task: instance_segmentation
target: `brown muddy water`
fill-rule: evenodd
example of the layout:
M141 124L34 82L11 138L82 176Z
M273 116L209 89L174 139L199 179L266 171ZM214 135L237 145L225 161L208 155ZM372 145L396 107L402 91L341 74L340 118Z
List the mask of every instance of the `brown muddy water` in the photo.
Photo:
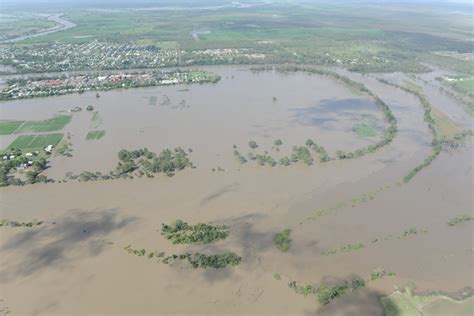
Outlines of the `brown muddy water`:
M14 314L115 314L138 315L151 314L338 315L381 315L383 310L378 298L413 280L419 289L452 292L473 284L472 222L450 228L445 222L461 213L473 213L472 150L470 146L441 154L432 165L422 171L407 185L395 185L430 153L431 136L423 120L423 112L416 98L402 91L387 86L370 77L350 74L351 78L364 83L390 106L398 121L399 133L392 143L373 154L352 161L333 161L308 167L298 164L287 167L259 167L252 163L240 165L233 155L233 143L244 156L249 152L248 141L253 139L260 145L255 154L266 151L275 158L290 154L292 145L301 145L310 137L333 153L338 149L352 150L376 141L378 137L361 139L351 131L354 124L373 119L376 130L386 127L381 113L369 98L358 95L337 81L316 75L265 73L256 74L233 67L209 68L221 74L222 81L214 85L163 87L105 92L97 99L95 93L1 103L1 119L44 119L76 106L93 105L101 118L91 123L91 112L76 113L64 133L70 133L74 157L54 157L47 176L62 180L66 172L109 171L117 164L116 153L123 148L131 149L146 147L153 151L179 146L193 149L190 157L197 167L179 173L173 177L80 183L76 182L1 188L1 218L29 221L33 218L45 220L45 225L35 228L0 228L0 297ZM130 244L135 247L178 253L189 251L217 252L231 250L243 257L240 266L218 270L172 267L126 253L122 248ZM335 300L327 307L321 308L314 297L298 295L287 285L292 279L308 285L360 276L365 278L379 266L398 275L371 283L365 288ZM161 224L180 218L190 223L211 222L230 225L230 236L227 240L204 246L173 246L157 232ZM329 207L387 185L391 186L365 202L342 207L325 216L315 217L315 209ZM273 234L287 227L292 229L292 245L288 253L280 253L272 243ZM325 256L320 251L360 242L366 245L364 249ZM85 135L92 129L106 129L105 137L97 141L85 141ZM415 227L421 232L413 236L399 238L409 227ZM273 141L280 138L284 144L280 153L272 149ZM2 147L7 146L12 137L1 137ZM218 166L225 168L224 172L211 172ZM281 274L281 281L274 278L273 273Z

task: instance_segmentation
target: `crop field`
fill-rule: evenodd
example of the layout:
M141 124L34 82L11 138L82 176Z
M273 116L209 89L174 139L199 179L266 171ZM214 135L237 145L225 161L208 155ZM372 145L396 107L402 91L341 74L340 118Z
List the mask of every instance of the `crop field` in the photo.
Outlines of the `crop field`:
M8 149L17 149L26 150L39 149L51 145L55 146L63 139L63 134L57 133L52 134L36 135L21 135L16 138L8 147Z
M44 120L36 121L26 121L20 126L15 130L15 133L36 132L50 132L62 130L67 124L69 124L72 118L71 116L61 115L62 116L57 116L53 118Z
M0 135L9 135L15 132L24 122L25 121L0 121Z

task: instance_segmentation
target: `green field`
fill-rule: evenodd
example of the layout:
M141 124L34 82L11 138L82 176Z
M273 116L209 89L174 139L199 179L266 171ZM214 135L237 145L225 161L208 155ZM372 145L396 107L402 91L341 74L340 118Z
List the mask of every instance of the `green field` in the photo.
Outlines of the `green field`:
M25 121L0 121L0 135L9 135L15 132L24 122Z
M97 140L105 136L106 131L104 130L96 130L94 131L90 131L86 136L86 140Z
M57 116L50 119L35 121L25 121L14 133L37 132L50 132L62 130L67 124L69 124L73 117L66 115L60 115L62 116Z
M360 123L362 124L357 124L353 126L353 132L355 132L359 138L360 137L364 138L367 137L372 137L377 136L377 132L365 123Z
M56 146L63 138L63 134L57 133L52 134L36 135L22 135L17 137L8 147L8 149L16 149L27 150L40 149L50 145Z
M474 93L474 79L463 79L462 81L460 80L456 81L456 86L457 86L464 91L468 93Z

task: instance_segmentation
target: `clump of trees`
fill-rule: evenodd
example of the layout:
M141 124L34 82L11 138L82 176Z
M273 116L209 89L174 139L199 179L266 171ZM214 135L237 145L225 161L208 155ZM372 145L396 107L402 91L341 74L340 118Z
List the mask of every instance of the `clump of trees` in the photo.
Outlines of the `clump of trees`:
M172 241L173 244L182 244L201 243L206 244L227 238L229 234L228 227L225 225L211 225L203 223L199 223L194 225L190 225L182 220L177 220L170 225L162 224L161 235Z
M331 160L331 158L324 147L321 145L319 145L315 142L311 140L307 140L306 143L306 145L319 154L320 160L320 162L327 162Z
M255 157L259 165L263 166L264 165L269 165L272 167L276 166L277 164L277 163L274 158L269 155L263 154L264 155L258 154Z
M43 157L38 155L31 157L26 157L21 149L11 149L10 152L6 152L3 154L9 158L0 160L0 187L15 185L21 185L37 183L45 183L49 181L46 176L42 173L47 167L47 160ZM12 171L27 167L25 174L26 179L23 181L12 174Z
M288 287L294 290L297 294L306 295L316 295L319 303L324 306L330 303L334 299L339 296L347 292L356 290L365 287L365 281L360 278L356 278L351 281L343 281L342 283L332 286L324 284L318 285L300 285L295 281L289 282Z
M129 245L123 248L130 254L133 254L140 257L147 257L148 259L157 258L159 262L169 265L174 265L177 261L187 260L191 264L193 268L213 268L217 269L224 268L229 265L234 266L238 265L241 262L242 258L233 252L226 252L218 254L207 255L199 252L193 253L188 252L184 254L174 254L166 256L165 252L152 251L147 253L146 249L142 248L134 249Z
M339 285L332 286L328 286L323 284L319 286L317 293L318 301L323 306L328 304L335 298L347 292L348 291L352 291L356 290L365 286L365 281L362 279L356 279L350 282L346 281Z
M294 146L293 149L293 153L291 156L291 161L293 162L304 161L302 162L307 165L311 165L315 162L308 148L304 146Z
M168 149L163 150L158 156L150 160L142 160L141 164L145 172L157 173L160 172L167 174L168 176L172 176L176 170L182 170L187 167L192 167L192 164L188 157L188 154L182 149L179 147L172 151Z
M290 248L292 240L290 238L291 230L289 229L284 229L284 230L278 233L274 236L273 241L275 245L279 250L283 252L287 252Z

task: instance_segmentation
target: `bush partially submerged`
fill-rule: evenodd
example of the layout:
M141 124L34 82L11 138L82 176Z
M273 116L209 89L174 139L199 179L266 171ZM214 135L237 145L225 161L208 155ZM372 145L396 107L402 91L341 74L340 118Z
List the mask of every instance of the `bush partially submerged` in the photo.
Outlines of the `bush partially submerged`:
M165 253L156 251L148 252L148 255L146 256L147 252L145 249L134 249L129 245L123 248L129 253L140 257L147 257L149 260L155 257L159 259L157 261L165 264L172 265L179 261L186 260L195 268L203 268L205 269L209 267L217 269L224 268L228 265L235 266L240 263L242 258L236 254L232 252L227 252L220 254L207 255L200 253L187 253L178 255L174 254L165 257Z
M209 224L199 223L192 226L181 220L177 220L171 225L162 224L162 228L161 233L164 237L172 241L173 244L180 244L201 243L206 244L214 241L223 239L227 238L228 234L228 227L224 225L218 225L214 226Z
M276 234L273 239L273 241L276 246L279 250L283 252L287 252L289 249L291 245L291 240L289 236L290 236L291 231L290 229L286 229L281 232Z
M36 219L32 220L34 221L26 222L20 222L3 219L1 220L0 221L0 227L8 227L6 226L13 227L31 227L38 226L44 223L42 222L44 221L39 221Z
M474 218L469 214L461 214L451 219L447 222L449 226L453 226L461 224L469 221L474 220Z

